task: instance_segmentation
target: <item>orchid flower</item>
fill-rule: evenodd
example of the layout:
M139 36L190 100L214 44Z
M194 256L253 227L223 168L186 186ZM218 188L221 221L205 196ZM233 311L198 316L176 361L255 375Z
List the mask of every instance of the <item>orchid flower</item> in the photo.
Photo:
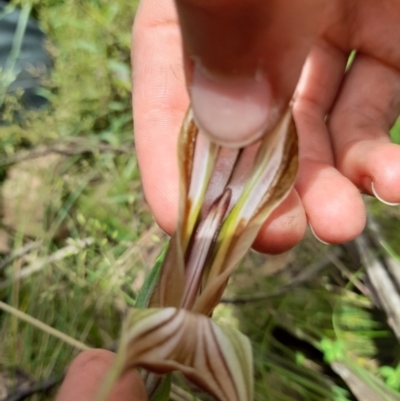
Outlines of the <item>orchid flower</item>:
M297 135L289 108L272 131L267 133L259 142L242 149L223 148L213 143L199 132L190 109L186 114L179 137L178 154L180 177L180 198L178 223L159 272L154 269L152 279L155 284L147 288L146 309L135 309L130 312L123 331L117 365L114 371L114 376L127 369L140 367L159 376L178 370L188 379L220 401L249 401L253 399L253 379L251 346L249 340L239 331L219 325L211 319L213 310L218 304L232 272L251 246L261 226L274 209L282 202L291 190L296 176L298 160Z

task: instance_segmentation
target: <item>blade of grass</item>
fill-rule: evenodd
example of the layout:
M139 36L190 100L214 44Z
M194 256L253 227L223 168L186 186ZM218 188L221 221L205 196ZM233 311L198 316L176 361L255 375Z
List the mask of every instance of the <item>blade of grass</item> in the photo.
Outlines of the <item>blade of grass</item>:
M137 298L135 305L136 308L146 308L150 299L154 289L158 281L162 266L165 256L167 250L167 246L164 246L164 248L159 256L156 261L154 266L149 273L146 278L142 286Z
M0 309L37 328L55 337L77 349L82 351L91 349L92 348L83 343L77 340L72 338L66 334L47 325L39 320L34 318L15 308L1 301L0 302Z

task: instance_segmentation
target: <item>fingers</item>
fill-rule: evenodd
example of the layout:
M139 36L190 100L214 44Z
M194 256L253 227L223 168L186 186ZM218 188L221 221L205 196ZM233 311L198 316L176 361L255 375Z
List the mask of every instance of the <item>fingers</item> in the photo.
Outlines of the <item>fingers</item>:
M136 146L146 198L159 225L168 233L172 233L175 227L178 201L178 177L176 155L177 135L188 101L181 50L181 38L177 22L177 16L172 1L166 0L161 3L155 0L142 1L134 26L132 55L134 75L134 85L133 98ZM295 219L299 223L292 223L298 228L286 234L284 230L277 237L277 223L271 229L274 235L268 236L268 230L261 234L262 240L257 244L258 248L276 252L288 248L302 237L304 229L304 212L302 207L293 206L292 211L297 210L296 218L283 204L274 215L279 216L279 210L284 210L287 221ZM282 40L283 36L274 34L270 49L263 55L266 65L279 69L279 63L275 64L270 60L277 60L278 54L271 54L274 48L273 43ZM287 76L271 69L270 76L272 81L277 83L279 78L285 84ZM294 12L290 18L281 10L281 17L272 20L283 25L287 19L293 18L296 13L293 7ZM294 72L292 57L288 55L282 62L290 64L286 69L288 73L299 74ZM266 249L266 236L273 238L282 238L283 243L279 245L277 240ZM302 58L308 45L308 39L304 38L304 45L298 50ZM294 82L281 92L292 95ZM282 48L287 48L291 43L288 37L286 45ZM308 3L301 1L305 6L305 10L309 10ZM271 225L275 218L270 218ZM305 12L305 18L310 15ZM240 116L246 114L241 111ZM289 227L288 223L283 226Z
M168 233L173 232L175 226L178 200L178 176L176 156L177 142L177 137L182 120L189 103L184 79L180 32L177 23L176 12L172 1L164 1L149 0L142 1L134 24L132 45L133 77L133 107L135 127L135 139L138 158L141 169L142 179L146 198L160 227Z
M193 108L197 125L216 142L226 146L240 147L252 142L274 125L292 96L303 62L312 42L324 1L302 0L291 0L289 7L288 2L279 0L253 0L244 2L239 0L216 0L210 1L188 0L176 0L182 32L185 51L188 58L187 73Z
M397 98L399 93L398 80L393 77L394 70L386 66L395 65L399 52L393 51L393 37L397 38L397 25L393 23L400 8L387 0L378 3L371 1L365 2L344 0L330 3L326 11L318 44L311 52L299 88L298 100L295 104L295 118L299 128L300 144L300 169L296 186L303 202L309 223L317 237L325 242L332 243L348 241L360 233L365 223L364 205L356 187L366 193L374 193L387 202L397 203L400 195L392 189L399 185L398 148L389 143L388 130L399 111ZM359 56L340 87L340 83L349 51L355 47L362 52L374 55L370 63L366 63L363 56ZM329 122L329 135L325 124L325 116L332 110ZM335 152L328 152L329 144L325 139L329 136ZM340 171L333 170L332 158ZM322 51L318 56L318 47L324 44ZM338 100L332 104L339 88Z
M197 122L212 137L220 142L237 146L253 139L277 117L282 106L290 98L302 59L311 41L313 24L306 35L295 35L296 28L301 30L301 21L316 17L318 12L302 14L309 2L299 1L303 6L284 7L281 3L259 1L217 0L206 2L195 0L177 0L183 31L186 61L181 58L181 35L177 24L177 15L171 0L147 0L142 2L135 26L133 59L134 67L134 106L136 141L146 196L158 222L165 231L171 233L175 227L178 192L178 176L175 156L177 135L182 118L188 104L184 74L186 70ZM345 50L357 47L351 43L362 43L362 49L369 52L368 42L369 23L357 30L347 26L355 23L351 17L342 21L343 14L326 13L328 31L321 34L321 41L313 47L297 91L294 112L300 140L300 167L296 188L304 208L298 202L298 198L292 194L264 226L255 245L258 249L274 252L288 248L303 236L305 216L318 237L325 242L336 243L352 239L362 230L365 220L365 210L359 191L372 193L373 189L386 202L399 203L393 188L398 185L398 148L390 144L387 135L388 127L398 111L394 92L398 92L397 79L391 79L385 83L386 91L392 86L392 95L387 95L382 110L387 107L391 110L372 123L369 110L362 116L358 109L369 106L372 96L379 106L381 94L377 96L386 73L355 72L359 64L359 59L347 76L334 107L334 100L338 93L348 55ZM381 61L391 46L388 40L374 58ZM279 24L299 16L293 28L280 29ZM231 28L235 23L246 25L246 31ZM296 228L290 232L277 226L290 227L290 220ZM276 7L272 19L267 18L273 3ZM355 21L360 24L362 19L354 8ZM331 112L328 133L325 118ZM259 16L266 20L265 26L257 22ZM370 89L364 94L367 82ZM394 55L389 64L393 67ZM382 144L375 147L376 140Z
M358 190L348 179L340 174L334 166L334 161L329 134L325 121L325 117L332 106L345 70L347 55L324 41L319 41L312 49L305 64L299 84L296 91L296 98L293 109L299 136L299 148L300 163L296 187L302 201L308 221L315 235L324 242L331 243L340 243L352 239L362 231L365 223L365 211L363 202Z
M325 12L324 20L320 27L323 27L322 36L326 38L328 42L333 43L340 48L348 50L357 49L360 53L370 55L385 64L395 68L400 67L400 53L397 46L400 36L400 3L396 0L336 0L328 3Z
M94 401L108 372L112 366L114 359L114 354L108 351L102 350L91 350L80 354L72 363L68 371L65 379L61 387L58 395L55 401ZM107 401L147 401L146 391L142 380L137 372L132 370L127 373L119 380Z
M358 54L348 74L330 119L329 126L332 133L333 143L337 165L340 171L354 183L362 191L373 195L375 190L377 197L388 203L400 203L400 191L395 189L400 188L400 147L390 143L389 130L400 112L400 72L379 62L372 58Z
M304 236L307 226L307 220L301 200L296 190L292 191L279 207L276 209L262 227L253 246L257 251L272 254L278 254L287 251L299 243Z
M309 224L315 236L323 242L331 244L346 242L351 240L361 233L365 225L365 207L360 194L356 187L347 178L343 176L332 166L322 163L303 161L296 187L298 188L307 216Z

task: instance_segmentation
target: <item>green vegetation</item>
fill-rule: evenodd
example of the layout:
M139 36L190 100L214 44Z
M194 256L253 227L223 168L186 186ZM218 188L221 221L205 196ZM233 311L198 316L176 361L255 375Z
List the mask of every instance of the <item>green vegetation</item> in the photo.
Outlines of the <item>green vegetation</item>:
M0 310L0 401L3 379L10 376L17 387L8 386L9 392L18 391L19 371L26 372L35 382L60 377L79 349L67 340L74 339L91 347L115 348L124 314L135 302L143 281L167 240L157 227L144 201L133 143L130 92L130 37L136 2L131 0L43 0L39 2L24 0L23 5L32 4L32 12L49 38L48 48L54 60L54 69L44 83L42 94L49 99L49 106L43 111L22 111L17 96L6 95L3 105L0 130L0 169L2 218L0 225L0 300L64 334L68 338L60 339L7 311ZM351 383L337 373L346 368L377 396L376 400L400 400L400 346L383 310L376 307L354 244L344 247L326 247L307 237L301 246L283 256L266 257L253 253L248 256L234 275L223 303L216 310L216 317L220 322L239 327L253 342L256 367L256 401L351 401L358 397L351 393ZM400 254L397 228L400 215L399 208L389 209L371 200L369 209L382 230L379 253L399 264ZM32 400L53 399L54 393L33 395ZM393 129L393 139L400 144L400 122ZM16 113L22 117L17 125L14 121ZM173 382L185 387L178 377Z
M125 0L116 2L100 1L48 1L35 5L33 10L49 38L48 47L54 59L54 69L46 82L43 92L50 102L46 111L23 112L23 121L18 126L12 120L20 105L10 95L6 99L2 115L6 124L0 127L0 164L2 183L1 250L4 264L0 268L0 299L7 303L76 339L93 347L112 348L119 334L122 318L128 305L133 305L147 269L151 267L164 241L144 203L133 142L130 91L130 32L135 10L134 2ZM61 375L78 350L5 312L0 312L0 372L17 365L37 380ZM22 255L11 258L14 253L25 249L27 244L35 244Z

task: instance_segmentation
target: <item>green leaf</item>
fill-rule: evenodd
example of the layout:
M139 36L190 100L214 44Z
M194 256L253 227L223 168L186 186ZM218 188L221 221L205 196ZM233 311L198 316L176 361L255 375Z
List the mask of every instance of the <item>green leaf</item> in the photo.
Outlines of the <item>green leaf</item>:
M161 383L154 394L151 398L151 401L169 401L170 397L171 385L171 374L168 374L163 378Z
M137 298L135 305L136 308L146 308L155 287L158 281L163 263L166 254L167 246L165 246L155 263L155 264L146 278L140 291Z
M395 374L395 370L392 367L388 366L381 366L379 370L380 374L384 377L387 378Z
M331 363L335 361L338 361L343 360L344 356L344 346L342 342L337 340L338 341L333 341L329 339L325 338L320 342L321 349L324 353L324 358L326 362Z

